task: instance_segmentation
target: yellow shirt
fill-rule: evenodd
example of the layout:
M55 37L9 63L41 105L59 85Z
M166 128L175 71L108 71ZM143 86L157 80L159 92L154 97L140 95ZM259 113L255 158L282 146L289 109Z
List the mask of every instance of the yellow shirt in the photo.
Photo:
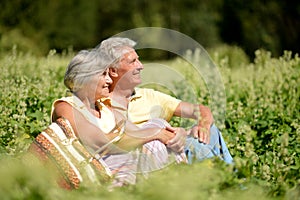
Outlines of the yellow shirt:
M146 122L151 119L159 118L164 119L168 122L172 117L175 110L181 101L169 95L156 91L152 89L142 88L136 88L135 93L131 98L128 107L128 119L134 123L140 125L144 124Z

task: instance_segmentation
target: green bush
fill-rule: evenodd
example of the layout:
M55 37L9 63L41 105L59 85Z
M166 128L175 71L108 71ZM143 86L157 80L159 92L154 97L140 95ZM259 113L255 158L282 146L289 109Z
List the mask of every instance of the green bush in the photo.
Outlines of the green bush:
M231 68L239 68L242 66L250 63L250 60L248 56L244 51L243 49L237 46L230 46L225 44L212 48L208 49L208 51L214 61L220 65L225 64L225 63Z
M68 63L68 59L55 55L55 51L51 51L47 57L39 58L35 57L30 54L23 54L14 48L10 54L5 54L1 59L1 78L0 82L1 88L1 94L0 103L2 114L0 125L0 151L10 154L14 154L24 150L25 141L29 141L48 125L51 122L49 117L51 108L52 101L56 98L63 95L65 91L63 83L63 78L65 67Z
M227 102L226 127L223 132L228 137L229 145L236 159L236 164L238 168L240 167L244 170L239 170L241 176L257 178L267 181L267 184L275 195L281 195L290 188L294 187L300 183L300 178L298 174L300 165L299 161L300 151L299 145L300 137L300 117L299 113L300 107L299 101L300 93L299 89L300 59L297 55L293 59L290 52L285 52L283 56L278 59L271 58L271 53L259 50L255 52L256 56L254 64L249 64L238 70L231 70L227 68L226 73L226 84Z

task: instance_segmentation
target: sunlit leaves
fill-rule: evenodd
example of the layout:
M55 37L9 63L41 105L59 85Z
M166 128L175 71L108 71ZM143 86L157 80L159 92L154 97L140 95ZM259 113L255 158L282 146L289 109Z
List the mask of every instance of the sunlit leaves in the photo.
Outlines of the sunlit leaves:
M191 166L173 167L148 180L134 188L121 189L109 194L98 191L83 190L72 193L59 193L63 196L68 195L79 198L89 195L96 198L104 195L112 200L125 195L138 199L145 199L156 191L161 191L153 197L200 197L199 191L209 190L203 195L209 197L237 197L237 193L244 197L250 196L262 198L261 194L266 193L276 196L296 196L299 188L300 178L299 172L300 168L300 88L300 59L297 55L293 57L290 52L285 52L281 58L273 58L270 53L260 50L255 52L256 56L254 63L241 62L240 66L231 67L230 63L240 63L225 58L217 57L216 62L223 80L226 93L226 115L224 124L219 125L230 151L234 157L235 164L233 168L214 161L209 161ZM59 56L52 50L47 57L38 58L29 54L19 53L15 47L10 53L0 58L1 77L0 82L0 108L1 112L0 131L0 156L9 155L16 156L25 151L34 137L50 123L50 113L52 102L57 98L65 95L65 88L63 84L63 78L66 65L71 58L67 55ZM16 188L21 194L16 194L12 191L2 193L17 198L35 196L40 198L52 195L46 192L46 180L42 184L40 179L30 178L29 168L21 166L4 171L0 170L0 174L5 174L11 178L6 187L9 191L10 184L17 184ZM192 82L197 81L184 62L177 59L169 64L182 71L186 79ZM198 83L202 85L197 92L197 99L200 103L209 104L211 100L207 89L204 83ZM190 100L185 88L179 83L174 83L178 94L183 98ZM189 186L194 191L188 190L178 191L190 184L189 180L196 182ZM43 195L34 189L40 185ZM172 192L174 189L177 193L165 195L164 192ZM178 125L183 124L174 119L173 124ZM0 166L7 167L5 159ZM19 173L23 170L24 174L20 177ZM217 178L213 179L215 173ZM256 194L256 190L261 192Z

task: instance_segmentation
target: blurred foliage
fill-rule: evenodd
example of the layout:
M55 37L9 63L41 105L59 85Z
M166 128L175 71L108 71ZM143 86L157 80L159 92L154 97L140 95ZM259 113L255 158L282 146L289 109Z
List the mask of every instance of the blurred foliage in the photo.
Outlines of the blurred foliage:
M0 53L9 49L15 44L21 49L44 55L51 49L55 49L59 52L64 49L72 47L76 50L93 47L102 40L113 35L130 29L142 27L162 27L176 30L193 38L206 48L218 46L221 42L241 46L252 59L256 56L252 53L257 49L263 48L272 52L275 57L281 55L285 49L294 52L299 52L300 12L300 1L287 1L275 0L265 1L253 0L249 1L229 0L214 0L208 1L186 0L167 0L163 2L156 0L149 1L143 0L133 0L129 1L115 0L112 4L111 0L66 0L62 1L58 0L49 1L45 0L36 1L28 0L3 0L0 4Z
M58 54L53 50L43 57L37 57L32 54L22 52L15 46L9 53L3 54L0 58L1 75L0 82L1 91L0 96L0 109L2 113L0 124L0 174L2 178L0 184L0 195L2 199L95 199L100 197L112 199L119 199L125 197L131 199L172 199L176 198L193 199L254 199L295 199L299 196L300 178L299 172L300 168L300 122L299 105L300 93L299 87L300 65L300 58L287 51L278 58L273 58L270 52L263 50L256 50L254 62L250 62L244 58L242 50L236 47L224 46L217 47L212 57L221 73L226 93L226 117L223 124L218 125L234 158L235 165L229 166L216 160L209 160L191 165L174 165L151 174L147 180L143 180L135 186L116 189L113 193L101 188L84 188L74 191L67 192L58 188L50 180L50 174L35 162L24 156L31 141L40 132L51 122L49 118L52 102L57 98L65 95L66 90L63 84L63 78L66 67L73 53L71 50ZM205 84L195 79L195 75L189 71L190 65L179 58L163 63L177 69L184 75L185 79L199 84L198 99L201 103L210 105L211 101ZM174 83L177 91L171 91L189 100L186 88L182 83ZM196 52L190 56L199 57ZM176 120L171 123L176 126ZM229 65L239 65L238 67Z

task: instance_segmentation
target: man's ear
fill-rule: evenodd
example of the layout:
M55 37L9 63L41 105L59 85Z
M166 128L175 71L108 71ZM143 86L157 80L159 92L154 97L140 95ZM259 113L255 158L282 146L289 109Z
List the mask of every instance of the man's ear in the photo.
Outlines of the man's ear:
M118 77L117 70L117 68L109 68L109 73L111 77Z

